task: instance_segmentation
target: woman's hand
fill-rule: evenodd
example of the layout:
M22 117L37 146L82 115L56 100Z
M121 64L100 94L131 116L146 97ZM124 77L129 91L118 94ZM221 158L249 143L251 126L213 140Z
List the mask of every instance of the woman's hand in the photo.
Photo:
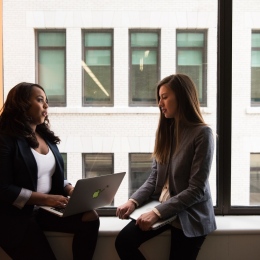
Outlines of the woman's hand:
M32 192L31 196L27 202L28 205L48 206L54 207L58 207L65 208L68 203L69 198L65 197L61 195L43 194L45 193L36 192Z
M69 200L70 199L61 195L55 195L47 194L46 201L45 199L44 206L50 206L54 207L65 208L67 205Z
M133 201L129 200L127 202L117 208L116 212L116 216L117 216L121 219L128 219L129 215L135 210L135 203Z
M146 231L150 230L153 224L157 222L159 220L159 216L154 212L153 211L149 211L149 212L142 214L136 221L136 225L138 225L141 230Z
M66 194L69 196L71 196L73 192L74 188L71 184L67 184L69 185L66 185L64 189Z

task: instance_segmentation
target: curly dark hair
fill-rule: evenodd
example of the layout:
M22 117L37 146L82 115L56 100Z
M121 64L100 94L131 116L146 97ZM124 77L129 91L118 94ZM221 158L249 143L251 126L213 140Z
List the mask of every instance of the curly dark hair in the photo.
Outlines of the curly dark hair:
M1 110L0 123L0 133L19 138L20 137L24 137L32 148L38 148L39 144L33 131L30 125L31 118L27 115L27 111L31 108L30 98L33 87L37 87L41 89L45 92L43 88L39 85L34 83L21 82L12 88L8 94L7 98ZM59 137L55 136L54 132L50 130L50 128L48 116L47 115L43 124L37 125L36 130L42 137L47 139L51 142L57 144L60 142Z

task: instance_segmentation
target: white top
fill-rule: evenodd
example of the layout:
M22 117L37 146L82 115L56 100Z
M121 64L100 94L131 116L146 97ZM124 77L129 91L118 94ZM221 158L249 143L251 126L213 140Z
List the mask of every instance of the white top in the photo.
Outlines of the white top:
M50 191L52 184L52 176L55 172L56 164L55 158L50 148L49 149L48 153L45 155L39 153L33 149L31 147L31 150L35 158L37 165L38 173L37 188L37 192L46 193ZM24 188L22 188L20 193L16 200L14 201L13 205L21 209L25 206L26 203L29 199L32 193L32 191ZM64 187L70 183L66 180L64 180Z
M37 191L38 192L44 193L48 193L51 189L52 183L52 175L54 174L56 166L55 158L50 148L48 152L46 155L38 153L38 152L31 148L31 150L35 158L37 164L38 172Z

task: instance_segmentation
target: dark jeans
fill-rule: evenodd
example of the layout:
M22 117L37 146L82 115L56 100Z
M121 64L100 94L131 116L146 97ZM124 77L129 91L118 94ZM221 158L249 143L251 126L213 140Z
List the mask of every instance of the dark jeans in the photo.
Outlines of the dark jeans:
M141 260L145 259L139 249L140 245L146 241L158 235L168 229L171 229L171 250L169 259L174 260L195 260L204 241L207 236L193 237L186 237L182 230L175 228L170 225L166 225L156 230L146 231L142 231L139 227L135 225L135 221L131 221L128 225L124 227L118 235L115 242L115 246L119 256L121 260ZM160 250L160 248L157 249Z
M29 223L23 239L19 246L7 248L3 248L12 259L17 260L55 260L56 258L45 236L43 231L52 231L70 233L74 233L72 248L74 260L85 259L92 259L95 249L98 236L99 224L99 219L93 221L85 222L81 220L83 214L79 214L68 217L62 218L56 216L41 209L36 211L33 216L30 217Z

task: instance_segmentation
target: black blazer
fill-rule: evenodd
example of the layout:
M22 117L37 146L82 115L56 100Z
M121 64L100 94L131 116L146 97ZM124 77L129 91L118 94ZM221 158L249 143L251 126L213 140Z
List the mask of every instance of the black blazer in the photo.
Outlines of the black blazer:
M25 188L33 191L37 191L37 166L36 161L28 144L24 138L17 139L4 135L0 135L0 213L11 215L30 215L34 207L26 205L23 209L19 209L12 205L19 195L22 188ZM52 178L52 186L50 194L57 194L64 195L64 166L62 157L56 145L51 143L47 139L46 142L55 156L56 168Z
M23 209L19 209L12 205L19 195L22 188L25 188L33 191L37 191L37 166L36 161L31 151L30 147L24 138L15 138L0 134L0 246L5 247L14 247L23 240L23 235L26 231L27 227L31 222L30 222L33 215L33 205L25 205ZM52 178L52 186L50 194L57 194L65 196L64 189L64 166L62 157L58 150L57 146L46 140L47 143L55 157L56 164L56 168Z

